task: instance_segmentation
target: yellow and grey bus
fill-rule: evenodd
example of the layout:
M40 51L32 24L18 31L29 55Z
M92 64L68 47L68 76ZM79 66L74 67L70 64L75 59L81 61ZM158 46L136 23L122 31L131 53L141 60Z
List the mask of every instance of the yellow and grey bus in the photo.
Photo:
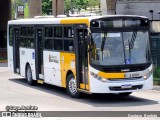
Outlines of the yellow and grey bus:
M15 73L25 77L30 85L37 83L45 83L61 87L66 88L68 93L72 97L79 97L81 92L90 93L117 93L121 95L126 96L135 91L148 90L153 88L152 59L151 61L149 34L149 21L146 17L125 15L119 15L115 16L103 16L81 17L51 18L36 18L30 19L12 20L8 22L8 61L9 69Z

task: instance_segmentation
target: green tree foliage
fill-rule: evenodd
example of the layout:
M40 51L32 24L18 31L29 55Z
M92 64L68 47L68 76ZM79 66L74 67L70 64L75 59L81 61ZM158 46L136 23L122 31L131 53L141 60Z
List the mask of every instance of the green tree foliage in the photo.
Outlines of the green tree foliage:
M91 7L95 8L95 6L99 6L100 2L100 0L65 0L65 10L68 15L69 11L73 11L71 10L74 9L72 10L77 9L80 11L82 9L86 9L89 7L93 8Z
M24 5L25 4L21 1L23 0L12 0L12 17L14 20L16 9L16 7L20 5Z
M89 0L88 2L88 6L98 6L100 2L100 0Z
M29 14L28 16L29 12L28 14L28 3L24 3L22 0L12 0L12 19L14 19L15 15L15 13L17 9L16 7L21 6L19 5L24 5L24 18L28 18Z
M95 6L99 6L100 9L100 0L89 0L88 5L90 8L90 9L92 13L92 8L96 9L95 8Z
M50 15L48 14L52 13L52 0L42 0L42 14L47 15L45 14Z
M77 0L76 3L76 5L78 9L83 9L81 8L86 9L88 4L89 0Z
M65 0L65 10L66 14L69 14L69 12L71 9L71 2L70 1L72 0ZM73 3L72 2L72 4L73 4Z
M28 3L26 3L24 10L24 18L28 18L29 16L29 10Z
M91 7L95 8L94 7L99 5L100 0L64 0L65 2L65 10L66 14L69 14L69 11L71 11L75 9L78 9L80 11L82 9L87 9L87 7ZM42 13L45 14L49 14L49 12L52 12L52 0L42 0Z
M65 0L65 10L68 15L69 11L72 11L72 9L75 10L73 9L78 9L80 11L82 9L86 9L88 4L88 1L90 0ZM73 12L74 12L75 11L73 11Z

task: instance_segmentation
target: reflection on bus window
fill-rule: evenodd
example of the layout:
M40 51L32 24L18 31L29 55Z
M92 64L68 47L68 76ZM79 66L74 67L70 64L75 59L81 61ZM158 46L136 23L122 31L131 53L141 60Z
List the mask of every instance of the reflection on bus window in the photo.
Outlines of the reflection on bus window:
M55 39L54 42L54 49L60 51L58 50L63 50L63 41L58 39Z
M68 51L73 52L74 50L73 44L73 40L64 40L64 51Z
M93 64L104 65L120 65L127 64L125 60L129 60L129 64L135 64L146 63L149 58L148 57L150 56L147 56L149 48L147 41L148 41L149 37L149 35L147 31L137 31L133 32L117 32L101 33L92 33L92 45L93 49L92 50L91 59Z
M46 40L45 41L45 49L49 50L53 50L54 48L53 44L53 40L52 39L48 39Z
M62 27L55 27L54 30L54 37L62 37Z

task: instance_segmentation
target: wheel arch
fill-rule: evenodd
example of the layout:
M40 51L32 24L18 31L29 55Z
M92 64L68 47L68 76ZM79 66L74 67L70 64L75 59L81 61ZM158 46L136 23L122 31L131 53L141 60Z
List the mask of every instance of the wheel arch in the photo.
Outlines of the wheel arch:
M66 74L66 79L67 81L67 77L71 74L75 75L74 74L71 70L68 70Z
M67 77L71 74L73 74L75 76L74 72L72 70L68 70L66 74L65 81L65 86L66 88L67 81Z
M30 66L29 62L27 62L25 66L25 78L26 76L26 71L28 66Z

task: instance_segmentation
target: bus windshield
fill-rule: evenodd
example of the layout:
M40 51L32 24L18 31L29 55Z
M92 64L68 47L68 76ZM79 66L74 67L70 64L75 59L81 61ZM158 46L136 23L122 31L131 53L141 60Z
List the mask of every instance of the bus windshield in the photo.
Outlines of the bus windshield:
M98 65L108 66L109 65L116 65L135 64L139 64L148 62L150 60L149 57L150 57L148 52L149 50L149 35L148 31L137 31L131 32L127 31L125 32L106 32L96 33L92 33L92 40L91 44L92 48L91 53L91 64Z

